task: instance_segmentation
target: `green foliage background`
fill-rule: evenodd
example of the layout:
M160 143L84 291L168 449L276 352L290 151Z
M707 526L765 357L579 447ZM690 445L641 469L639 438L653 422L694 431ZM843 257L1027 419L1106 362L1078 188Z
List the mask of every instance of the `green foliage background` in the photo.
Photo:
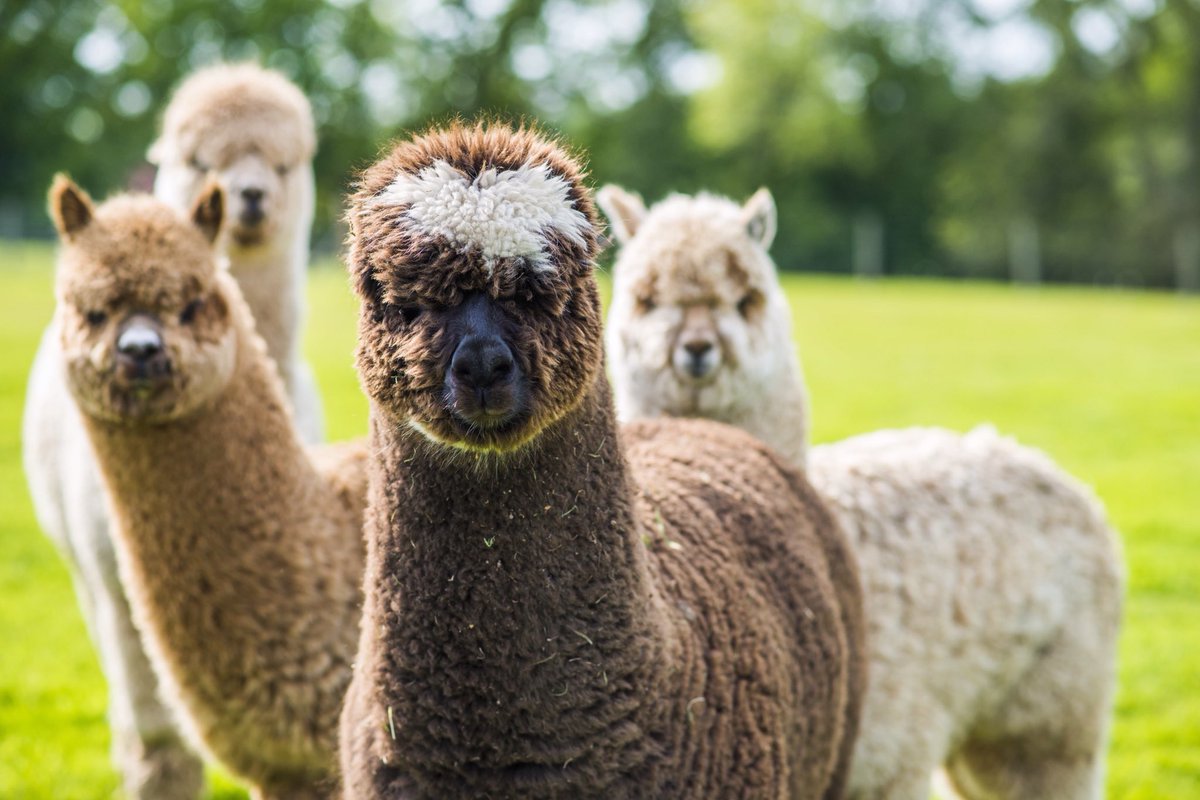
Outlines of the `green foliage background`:
M338 247L340 198L355 169L369 162L389 137L459 114L538 120L589 153L596 181L619 181L655 200L670 191L708 188L743 197L765 184L775 191L783 220L775 255L784 268L847 272L854 258L854 230L865 221L881 229L885 272L1003 278L1009 274L1014 230L1034 231L1041 272L1046 280L1164 286L1200 281L1200 29L1200 6L1192 0L469 0L238 0L216 5L198 0L10 0L0 6L0 104L10 111L0 129L0 236L50 235L42 200L52 172L66 169L100 197L126 184L149 185L143 155L154 136L157 113L186 72L217 59L254 58L289 73L312 97L320 123L318 242L328 252ZM1009 47L998 61L989 55L998 42Z

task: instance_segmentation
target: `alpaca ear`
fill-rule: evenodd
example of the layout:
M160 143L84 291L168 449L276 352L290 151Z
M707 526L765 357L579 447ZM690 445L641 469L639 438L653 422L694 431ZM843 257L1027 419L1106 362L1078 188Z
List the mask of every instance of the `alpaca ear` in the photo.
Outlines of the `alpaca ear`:
M215 181L209 181L202 190L192 209L191 216L193 222L201 231L210 243L214 243L220 231L224 213L224 197L222 189Z
M57 173L54 179L49 194L50 212L61 239L68 241L89 224L94 216L94 207L90 197L63 173Z
M162 164L166 159L168 146L163 137L160 137L153 142L147 152L147 161L151 164L158 166Z
M776 234L777 222L777 212L773 198L769 190L763 187L747 200L742 209L742 218L747 234L767 251L770 247Z
M609 184L600 189L596 196L597 204L609 219L616 240L623 245L635 236L647 213L646 206L639 195L629 192L614 184Z

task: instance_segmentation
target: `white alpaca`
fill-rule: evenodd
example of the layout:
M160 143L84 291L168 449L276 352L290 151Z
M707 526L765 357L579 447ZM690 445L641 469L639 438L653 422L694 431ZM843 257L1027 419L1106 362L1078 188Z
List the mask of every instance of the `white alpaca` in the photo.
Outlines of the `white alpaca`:
M321 412L316 386L298 353L304 275L313 208L311 161L316 144L310 107L301 92L280 75L249 65L211 67L192 76L180 87L165 114L162 136L151 149L151 159L159 164L157 196L183 212L188 209L211 171L227 186L236 223L228 229L225 250L271 354L279 366L295 406L298 426L310 442L321 438ZM113 735L113 758L129 797L164 800L198 797L203 780L201 761L185 746L172 716L158 698L158 682L144 652L118 575L100 475L77 409L67 390L61 357L50 326L41 343L30 375L23 431L23 461L38 521L72 568L75 588L109 687L109 720Z
M193 74L176 92L164 115L162 136L151 146L149 157L158 167L153 194L180 212L188 212L207 177L214 174L227 195L229 223L221 242L230 262L230 270L255 315L255 323L283 377L294 407L298 428L308 442L321 441L323 428L319 395L313 378L300 353L300 330L303 320L303 295L314 206L312 159L317 144L310 105L300 90L280 74L249 64L218 65Z
M955 789L966 798L1052 798L1064 800L1100 797L1123 584L1116 541L1093 494L1043 456L983 428L964 436L935 428L883 431L812 449L806 458L809 477L838 515L856 547L866 599L869 663L868 690L847 793L849 797L923 800L929 796L931 772L945 765ZM746 427L804 466L805 396L784 297L768 252L775 226L774 204L764 189L742 207L715 196L671 196L648 212L638 197L608 186L597 197L623 246L617 263L608 337L610 363L623 417L674 415L714 416Z

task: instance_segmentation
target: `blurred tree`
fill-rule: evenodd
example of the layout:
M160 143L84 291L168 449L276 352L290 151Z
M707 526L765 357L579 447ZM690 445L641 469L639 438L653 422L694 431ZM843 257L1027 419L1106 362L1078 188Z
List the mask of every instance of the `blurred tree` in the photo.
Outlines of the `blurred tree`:
M684 0L239 0L217 7L200 0L9 0L0 10L0 100L16 111L0 130L0 235L50 235L42 198L54 170L67 170L99 195L149 179L143 156L169 92L192 69L218 59L255 59L286 72L311 96L319 127L317 236L326 248L337 247L341 196L356 169L370 161L392 136L458 115L540 121L589 153L594 180L620 182L654 200L673 190L714 189L740 198L767 184L776 195L782 218L775 253L782 266L845 271L853 264L892 273L1006 277L1014 267L1059 280L1161 285L1200 280L1200 25L1200 3L1184 0Z

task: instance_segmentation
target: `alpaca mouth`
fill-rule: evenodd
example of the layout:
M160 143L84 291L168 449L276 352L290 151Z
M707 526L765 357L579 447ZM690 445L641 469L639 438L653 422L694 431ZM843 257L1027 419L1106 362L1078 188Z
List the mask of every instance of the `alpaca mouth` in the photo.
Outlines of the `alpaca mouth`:
M243 247L251 247L261 244L265 238L264 225L260 219L249 226L240 222L231 229L231 235L235 243Z
M461 424L472 430L485 431L489 433L501 433L518 425L522 416L519 404L513 399L498 400L493 398L471 398L472 402L467 402L455 392L450 403L450 410L455 419Z
M116 381L109 386L107 408L114 417L130 421L138 421L158 417L173 405L174 400L173 383L168 375L163 375Z
M706 365L689 362L685 367L675 369L675 373L682 384L691 388L700 388L710 385L716 381L720 365Z

